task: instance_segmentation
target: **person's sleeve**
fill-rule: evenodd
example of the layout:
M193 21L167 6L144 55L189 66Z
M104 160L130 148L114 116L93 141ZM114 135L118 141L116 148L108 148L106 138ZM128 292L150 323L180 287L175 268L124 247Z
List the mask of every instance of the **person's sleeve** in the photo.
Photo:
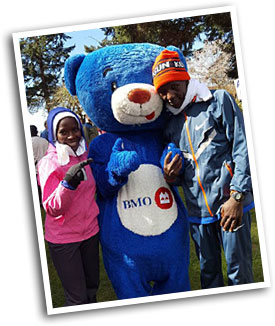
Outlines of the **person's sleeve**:
M48 178L42 190L43 196L43 206L46 212L47 213L52 216L55 217L62 215L68 210L73 201L73 198L75 191L70 189L71 188L66 187L62 184L62 180L53 172Z
M221 107L222 107L222 122L225 129L226 135L229 141L232 145L232 158L234 163L234 167L233 176L231 180L230 189L232 190L236 190L240 192L247 192L252 190L251 177L250 172L248 152L247 145L243 115L240 109L230 94L224 91Z

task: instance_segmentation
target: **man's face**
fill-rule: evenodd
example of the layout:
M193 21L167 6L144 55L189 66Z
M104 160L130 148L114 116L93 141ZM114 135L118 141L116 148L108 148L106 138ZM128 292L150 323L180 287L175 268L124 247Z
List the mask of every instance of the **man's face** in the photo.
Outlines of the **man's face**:
M170 82L162 86L158 89L158 92L163 101L175 108L180 108L185 98L185 97L187 90L188 82L189 81L186 80L182 81L176 81Z

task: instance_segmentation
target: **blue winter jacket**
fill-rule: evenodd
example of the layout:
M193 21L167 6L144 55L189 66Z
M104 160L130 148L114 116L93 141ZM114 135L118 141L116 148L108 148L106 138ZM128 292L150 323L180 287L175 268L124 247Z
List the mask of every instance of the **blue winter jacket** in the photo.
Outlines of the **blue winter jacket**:
M245 193L244 210L247 211L253 207L252 188L244 123L243 116L239 108L230 94L223 90L218 90L213 92L213 97L209 100L205 102L192 103L187 106L183 112L175 116L171 116L165 131L165 137L168 142L173 142L182 150L184 157L184 171L180 178L180 184L182 185L186 201L190 222L206 224L211 223L220 218L219 213L221 206L230 197L230 190L235 190Z

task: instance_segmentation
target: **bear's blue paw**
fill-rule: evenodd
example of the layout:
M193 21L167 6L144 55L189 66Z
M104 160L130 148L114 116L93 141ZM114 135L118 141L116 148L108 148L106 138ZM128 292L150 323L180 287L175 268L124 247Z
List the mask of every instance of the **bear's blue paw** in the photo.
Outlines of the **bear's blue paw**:
M136 151L129 151L124 149L124 144L122 139L118 138L115 143L112 149L112 153L109 162L107 166L107 170L109 174L109 180L110 184L115 185L127 182L127 178L130 173L138 169L141 163L140 159Z

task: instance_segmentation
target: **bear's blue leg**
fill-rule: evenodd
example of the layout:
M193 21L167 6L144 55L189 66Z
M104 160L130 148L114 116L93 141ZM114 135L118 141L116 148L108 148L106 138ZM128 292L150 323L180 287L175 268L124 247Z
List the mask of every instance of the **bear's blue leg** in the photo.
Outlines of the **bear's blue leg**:
M170 275L169 279L163 282L157 282L155 283L153 288L152 295L166 294L171 293L175 293L179 292L190 291L190 284L189 280L188 271L182 270L181 275L177 273L177 277L172 277L174 276Z
M135 261L128 257L124 254L119 255L112 253L105 249L103 249L103 256L105 268L109 278L111 282L118 299L124 299L142 297L151 295L152 287L146 279L144 271L140 269L138 265Z
M171 256L169 261L166 261L165 265L167 269L166 272L168 277L164 280L155 281L153 288L152 295L156 295L172 293L182 292L190 290L189 269L189 241L186 241L185 245L183 245L182 250L178 252L177 256Z
M175 273L171 273L169 277L166 281L160 282L155 282L152 293L152 295L156 295L174 293L188 291L190 290L190 283L189 279L188 270L185 269L187 268L183 268L180 272Z

